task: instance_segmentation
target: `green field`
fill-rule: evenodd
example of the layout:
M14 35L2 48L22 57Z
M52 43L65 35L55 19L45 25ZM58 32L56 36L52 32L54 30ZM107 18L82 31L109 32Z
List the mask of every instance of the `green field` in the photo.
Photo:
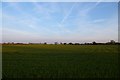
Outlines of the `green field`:
M117 78L118 76L118 46L116 45L3 45L2 48L3 52L2 53L3 67L2 71L3 70L2 74L3 78Z

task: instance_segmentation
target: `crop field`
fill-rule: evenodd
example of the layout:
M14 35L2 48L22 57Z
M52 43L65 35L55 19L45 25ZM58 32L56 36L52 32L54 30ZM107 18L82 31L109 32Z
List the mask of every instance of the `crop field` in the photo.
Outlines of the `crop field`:
M2 74L3 78L118 78L118 45L50 45L34 44L30 45L3 45L2 48L3 52L2 50Z

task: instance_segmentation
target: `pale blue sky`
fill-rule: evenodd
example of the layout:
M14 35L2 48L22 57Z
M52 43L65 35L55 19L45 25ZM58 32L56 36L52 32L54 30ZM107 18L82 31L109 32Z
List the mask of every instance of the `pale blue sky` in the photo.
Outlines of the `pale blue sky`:
M96 41L97 42L108 42L109 40L113 40L118 41L118 19L117 21L118 13L118 3L108 2L60 2L12 2L3 2L2 5L2 17L3 37L3 42L45 42L52 43L57 41L58 42L80 42L80 43Z

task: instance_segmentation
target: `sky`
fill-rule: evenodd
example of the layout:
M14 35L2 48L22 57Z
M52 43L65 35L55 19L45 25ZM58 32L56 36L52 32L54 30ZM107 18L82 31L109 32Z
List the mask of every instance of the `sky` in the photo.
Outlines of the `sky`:
M118 3L116 2L2 2L2 42L30 42L39 43L46 42L50 43L59 42L77 42L81 43L97 41L95 42L107 42L111 40L119 41L118 40Z

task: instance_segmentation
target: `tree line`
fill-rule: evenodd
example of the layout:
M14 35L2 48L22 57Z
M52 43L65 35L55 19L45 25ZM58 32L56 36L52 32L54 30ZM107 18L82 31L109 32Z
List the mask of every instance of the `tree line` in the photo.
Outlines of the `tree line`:
M113 41L115 40L110 40L109 42L103 43L98 43L94 41L90 43L71 43L73 42L68 43L60 42L61 43L55 42L54 41L54 45L119 45L120 43L118 42ZM41 43L18 43L10 42L12 43L8 42L6 43L1 43L4 44L10 44L17 45L22 44L20 45L33 44L42 44L47 45L48 43L47 42Z

